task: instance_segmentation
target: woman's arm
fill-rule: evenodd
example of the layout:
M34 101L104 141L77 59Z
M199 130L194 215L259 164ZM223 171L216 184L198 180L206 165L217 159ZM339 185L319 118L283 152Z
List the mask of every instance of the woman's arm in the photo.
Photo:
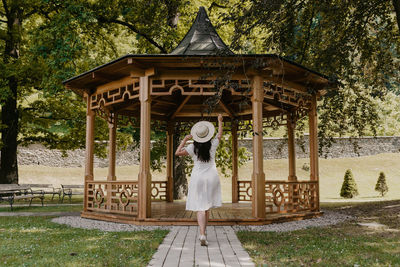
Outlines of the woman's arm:
M219 114L218 117L218 132L217 137L219 141L221 140L223 132L222 124L223 122L223 118L221 114Z
M183 148L188 140L192 138L192 135L188 135L182 140L181 144L178 147L175 153L176 156L187 156L190 154L184 149Z

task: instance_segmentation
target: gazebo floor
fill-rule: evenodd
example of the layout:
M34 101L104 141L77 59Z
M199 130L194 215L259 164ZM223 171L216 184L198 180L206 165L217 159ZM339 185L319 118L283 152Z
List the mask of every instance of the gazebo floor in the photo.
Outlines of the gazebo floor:
M185 210L185 202L178 201L173 203L161 202L152 202L152 217L142 220L140 220L135 217L121 214L86 211L84 211L80 215L85 218L140 225L197 225L196 212L188 211ZM267 214L265 219L258 219L252 216L252 208L251 203L223 203L222 207L211 209L209 221L209 225L260 225L298 220L307 219L321 216L324 212L316 211L308 211L292 213L279 213Z

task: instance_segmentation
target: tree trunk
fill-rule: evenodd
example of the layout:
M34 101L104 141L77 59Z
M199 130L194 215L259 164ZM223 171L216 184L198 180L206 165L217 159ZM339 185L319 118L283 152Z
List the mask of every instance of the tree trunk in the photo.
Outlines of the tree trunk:
M400 0L392 0L395 11L398 27L399 32L398 33L400 36Z
M183 157L176 157L174 153L173 164L174 168L173 169L173 199L180 199L184 198L187 194L188 186L187 182L185 168L186 170L186 165L185 158ZM174 134L174 140L173 151L177 151L176 150L180 143L180 137L179 133L175 133L177 134Z
M17 147L17 142L19 117L17 107L17 93L18 85L16 76L14 74L8 77L7 76L8 90L8 94L5 101L1 103L2 107L2 111L1 118L3 126L1 132L2 143L1 152L0 175L0 183L18 183ZM13 3L6 15L7 19L7 35L4 53L4 62L6 65L14 63L19 59L19 46L21 30L22 16L22 10L19 5Z

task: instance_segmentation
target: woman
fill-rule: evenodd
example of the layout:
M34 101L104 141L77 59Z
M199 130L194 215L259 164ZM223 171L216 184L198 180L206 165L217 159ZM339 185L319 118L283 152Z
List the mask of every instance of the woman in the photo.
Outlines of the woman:
M215 163L215 156L217 147L222 136L222 123L223 119L221 113L218 116L218 133L214 139L212 139L215 131L213 124L207 121L201 121L195 124L191 130L191 134L186 136L177 149L175 155L180 156L191 156L194 162L194 166L191 175L186 204L186 210L197 211L197 219L200 230L200 234L199 238L202 246L207 246L206 234L206 230L209 214L209 209L221 206L221 188L218 174ZM194 143L184 147L187 141L193 137Z

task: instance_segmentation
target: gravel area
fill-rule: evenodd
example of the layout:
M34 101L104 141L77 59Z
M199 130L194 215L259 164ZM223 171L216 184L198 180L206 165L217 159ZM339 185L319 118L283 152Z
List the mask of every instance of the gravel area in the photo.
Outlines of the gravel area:
M51 221L56 223L63 224L76 228L91 229L95 229L103 231L117 232L126 231L135 231L154 230L158 229L169 230L172 228L168 226L141 226L137 225L125 224L95 220L88 219L77 216L61 216L63 217L58 217L51 220Z
M324 213L321 217L310 219L295 221L280 223L266 225L256 226L241 225L233 226L235 231L260 231L281 232L285 232L299 230L314 227L320 227L332 225L340 223L349 220L354 219L355 217L342 213L335 211L324 211Z
M263 231L284 232L304 229L312 227L322 227L337 224L349 220L354 219L355 217L336 211L324 211L324 213L321 217L310 219L265 225L260 226L240 225L233 226L234 231ZM171 230L172 226L141 226L109 222L97 220L86 219L79 216L64 216L52 219L52 222L68 225L75 228L92 229L96 229L104 231L136 231L162 229Z

